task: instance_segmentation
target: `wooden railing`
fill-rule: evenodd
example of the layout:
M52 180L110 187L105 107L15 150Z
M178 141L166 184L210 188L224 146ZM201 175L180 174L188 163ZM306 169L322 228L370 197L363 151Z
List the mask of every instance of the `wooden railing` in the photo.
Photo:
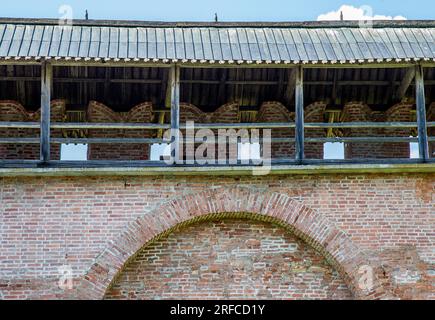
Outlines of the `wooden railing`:
M142 130L170 130L171 124L140 123L68 123L56 122L50 124L50 129L89 129ZM94 138L90 137L82 138L66 137L68 138L50 137L51 143L58 144L143 144L170 143L172 139L156 138ZM304 137L304 143L319 143L332 142L355 143L368 143L372 144L376 143L419 142L419 137L374 136L356 137ZM379 128L418 128L417 122L354 122L332 123L315 123L304 123L304 129L312 129L347 128L356 129ZM195 129L280 129L292 129L296 128L296 122L283 122L269 123L195 123ZM40 129L41 125L39 122L0 122L0 129ZM37 137L9 137L0 139L0 144L40 144L41 139ZM270 143L296 143L296 136L291 137L271 138ZM205 141L201 139L183 140L185 142L201 143ZM435 128L435 122L426 122L427 128ZM435 136L428 136L426 141L435 142ZM186 124L181 124L178 129L183 130L187 128ZM250 139L250 142L261 142L261 139L257 140ZM345 159L351 163L354 159ZM331 164L335 161L324 161ZM388 158L383 161L388 163ZM344 160L337 160L338 163ZM299 160L296 155L295 160ZM420 158L422 161L428 160ZM406 162L406 158L401 160Z

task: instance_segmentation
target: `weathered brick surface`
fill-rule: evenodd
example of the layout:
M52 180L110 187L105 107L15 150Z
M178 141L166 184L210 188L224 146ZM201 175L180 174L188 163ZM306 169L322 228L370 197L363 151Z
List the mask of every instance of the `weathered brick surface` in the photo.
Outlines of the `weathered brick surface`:
M106 294L105 299L259 299L352 299L351 293L339 275L320 254L296 237L280 227L264 223L241 220L224 220L196 224L175 232L164 238L154 242L140 251L136 257L128 263L121 275Z
M102 298L106 289L127 260L152 238L184 221L200 218L208 214L227 212L246 212L252 214L252 221L262 217L271 217L294 231L295 235L327 257L356 298L396 297L401 298L433 298L434 252L434 231L435 176L431 174L420 175L414 174L362 175L235 177L184 177L4 178L0 179L0 298ZM367 263L376 270L375 289L366 294L357 288L358 268ZM74 276L74 289L65 292L57 288L58 266L71 265Z
M399 103L391 107L384 113L376 113L372 111L370 107L360 102L352 102L345 105L343 111L345 122L401 122L409 122L414 121L412 115L413 104L408 102ZM392 142L371 143L354 142L345 144L345 157L349 159L368 158L409 158L410 154L410 150L409 143L405 142L396 143ZM396 128L392 129L386 128L353 128L344 130L345 136L352 137L380 137L384 136L409 137L411 134L411 130L406 128Z
M0 102L0 121L35 122L40 122L40 108L35 112L31 112L25 109L22 105L15 101L5 100ZM40 148L39 144L0 144L0 159L14 159L37 160L40 158ZM32 138L39 137L39 129L8 128L6 129L0 129L0 137L7 138L12 138L16 137L23 138ZM51 122L64 122L65 118L65 100L53 100L51 103ZM51 159L56 160L60 160L60 145L52 143L51 146ZM61 138L62 134L61 130L51 130L51 136L54 137Z
M207 118L207 117L206 113L201 110L197 107L191 104L185 103L180 103L180 123L183 124L187 122L188 121L193 121L196 123L205 123ZM170 115L168 112L166 122L170 122Z
M180 124L186 124L187 121L192 121L197 124L206 123L240 123L239 114L239 106L235 103L229 103L221 106L212 112L204 112L192 104L182 103L180 105ZM228 144L217 144L217 138L218 130L212 130L216 139L214 147L215 149L215 159L217 159L220 152L229 159L231 154L229 150ZM195 148L191 148L189 147L185 149L184 159L191 160L195 160L195 151L199 144L195 144ZM186 136L186 131L182 130L183 136ZM236 158L238 153L234 153L235 157L230 158ZM169 123L169 113L167 121ZM195 133L199 132L196 129Z
M213 112L205 112L201 110L197 107L191 104L185 103L180 103L180 124L185 124L186 121L193 121L196 123L236 123L240 122L239 117L239 107L237 103L231 103L225 104L219 107ZM170 122L169 115L168 113L166 121Z
M257 122L294 122L295 117L294 113L290 113L285 106L278 102L272 101L268 102L264 102L261 106L258 113L257 118ZM278 142L272 143L271 150L271 156L274 158L294 158L295 148L295 144L292 140L288 142ZM295 134L295 130L292 128L287 129L283 128L284 129L272 129L272 138L294 138Z
M304 111L304 121L308 123L325 122L324 114L327 105L323 102L316 102L306 107ZM323 143L314 142L316 143L307 143L304 149L305 153L305 157L309 159L323 159ZM306 128L305 131L305 137L310 138L321 138L326 136L325 129L310 129Z
M151 103L145 102L134 107L128 112L124 114L115 112L111 109L103 104L92 100L88 105L87 116L89 122L112 123L120 123L124 122L133 123L151 123L153 115ZM149 144L132 144L128 143L120 144L104 144L90 144L88 148L88 160L145 160L149 159ZM89 138L151 138L154 133L150 130L135 130L97 129L93 129L89 131Z

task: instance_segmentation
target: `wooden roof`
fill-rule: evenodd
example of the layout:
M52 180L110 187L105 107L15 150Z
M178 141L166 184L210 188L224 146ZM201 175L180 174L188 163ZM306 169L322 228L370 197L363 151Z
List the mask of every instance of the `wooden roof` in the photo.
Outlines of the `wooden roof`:
M361 28L354 22L249 23L245 22L221 23L180 22L176 23L155 22L74 20L71 26L58 25L58 20L40 19L0 19L0 59L33 60L42 59L109 61L138 61L166 63L173 62L188 63L245 64L313 64L368 63L414 61L435 61L435 21L389 21L375 22L372 28Z

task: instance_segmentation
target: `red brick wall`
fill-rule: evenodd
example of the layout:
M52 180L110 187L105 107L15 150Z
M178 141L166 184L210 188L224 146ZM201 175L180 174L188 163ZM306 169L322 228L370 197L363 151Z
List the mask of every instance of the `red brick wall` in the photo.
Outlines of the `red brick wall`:
M304 108L304 120L306 123L325 122L324 115L326 107L326 103L322 102L316 102ZM319 143L306 143L304 150L306 158L311 159L323 159L323 147L324 143ZM321 137L326 137L326 133L325 129L310 129L306 128L305 131L305 137L310 138Z
M413 122L411 110L413 109L413 104L408 102L400 103L391 107L384 113L374 113L369 106L359 102L353 102L345 105L343 110L344 116L344 122L366 122L370 121L377 122ZM349 159L368 158L409 158L410 154L410 148L408 142L400 143L389 142L373 143L352 143L345 143L345 158ZM345 136L352 137L377 137L388 136L409 137L411 133L410 129L394 128L396 129L380 128L371 128L369 129L361 128L344 129Z
M40 122L40 109L33 113L25 109L22 105L15 101L5 100L0 102L0 121L34 122ZM40 148L39 144L0 144L0 159L14 159L35 160L39 160L40 156ZM26 138L32 138L39 137L39 129L9 128L11 129L0 129L0 137L5 138L11 138L15 137ZM65 100L53 100L51 103L51 122L63 122L65 119ZM51 159L56 160L60 160L60 145L52 144L51 147ZM51 137L62 137L62 134L60 130L51 130Z
M239 105L236 103L229 103L224 105L223 105L218 108L213 112L207 115L207 123L240 123L239 110ZM216 159L218 159L219 155L226 155L226 159L237 160L237 154L234 147L230 151L230 144L217 144L216 151ZM218 136L218 130L213 130L217 138Z
M385 113L385 121L390 122L416 122L415 117L413 117L413 110L415 110L413 103L404 102L395 105L389 108ZM385 157L398 158L408 158L410 155L410 145L408 142L398 143L383 143L383 153ZM413 131L408 128L397 128L393 129L385 128L382 133L386 136L409 137Z
M207 116L206 113L201 110L195 106L191 104L185 103L180 103L180 124L185 124L187 120L188 121L193 121L196 123L206 123ZM168 112L166 121L170 123L170 115Z
M125 268L123 272L106 295L107 299L257 299L352 299L351 293L339 275L320 254L296 237L280 227L268 224L243 220L224 220L203 223L187 227L151 244L140 251L137 255Z
M259 110L257 117L257 122L271 122L269 123L278 122L294 122L294 113L290 113L285 106L278 102L270 101L262 104ZM295 150L295 144L292 140L288 142L280 142L272 143L271 150L272 158L294 158ZM272 138L294 138L295 134L295 130L293 128L285 129L272 129Z
M221 106L212 112L204 112L192 104L182 103L180 105L180 124L184 125L188 121L194 121L194 123L240 123L239 114L239 108L238 104L234 103L229 103ZM227 150L226 154L229 159L229 154L228 145L217 145L216 143L215 147L216 155L216 159L218 158L219 150ZM195 150L190 150L193 148L187 148L187 152L185 149L185 159L193 160L195 158L194 155ZM217 140L217 130L214 130L215 137ZM182 131L183 136L185 136L185 130ZM167 122L169 122L169 114L168 116ZM200 146L196 143L196 147Z
M225 104L219 107L213 112L205 112L201 110L197 107L191 104L185 103L180 103L180 124L185 124L186 121L193 121L196 123L236 123L240 122L239 117L239 107L237 103L231 103ZM170 120L169 115L168 113L166 120L168 123Z
M151 123L153 114L151 103L146 102L133 107L128 113L124 114L117 113L103 104L95 101L91 101L88 106L87 115L89 122L103 123L107 122L114 123L128 122L133 123ZM132 144L128 143L118 144L99 144L95 143L88 146L88 160L149 160L150 144ZM103 129L93 129L89 131L89 138L151 138L154 133L150 130L125 130Z
M434 247L435 239L434 228L435 176L431 174L389 174L382 175L361 174L357 175L328 175L245 177L146 177L0 178L0 298L8 299L21 298L81 298L89 296L89 291L81 288L87 273L101 254L137 217L146 217L155 210L159 218L170 218L159 211L160 206L173 199L182 198L180 205L188 206L201 203L196 199L188 200L187 196L194 196L206 191L217 196L211 207L224 208L239 202L237 193L226 194L225 190L238 186L256 194L271 192L285 196L313 210L317 215L313 221L327 220L345 233L364 254L364 260L375 265L378 276L392 295L401 298L419 297L435 299L433 286L435 255ZM58 266L71 265L74 277L74 289L65 291L58 289L57 282L59 278ZM270 202L258 204L262 208L282 208L284 204L279 197L272 197ZM281 232L272 228L264 231L265 237ZM250 205L257 198L253 198L238 205ZM202 234L206 232L203 225L198 231L190 230ZM159 226L171 225L160 219ZM142 227L152 229L158 227L146 224ZM208 239L216 233L210 231ZM99 280L93 276L90 281ZM307 228L315 228L309 224Z
M343 109L344 118L343 122L367 122L374 121L373 113L369 106L360 102L352 102L345 105ZM355 143L345 143L345 159L354 159L371 157L378 158L378 153L382 153L382 148L379 148L379 144ZM348 137L368 137L380 135L380 131L377 129L367 129L353 128L351 129L344 129L344 135Z
M257 122L295 122L295 116L293 112L289 112L285 106L278 102L271 101L263 103L259 111L257 118ZM323 102L317 102L305 107L304 114L304 122L324 122L324 112L327 104ZM291 141L289 142L278 142L272 144L272 156L278 158L294 158L295 152L295 143ZM305 148L305 157L311 159L323 159L323 143L306 143ZM272 138L294 138L295 136L294 129L286 129L272 129ZM316 137L325 137L325 129L305 129L305 136L313 138Z

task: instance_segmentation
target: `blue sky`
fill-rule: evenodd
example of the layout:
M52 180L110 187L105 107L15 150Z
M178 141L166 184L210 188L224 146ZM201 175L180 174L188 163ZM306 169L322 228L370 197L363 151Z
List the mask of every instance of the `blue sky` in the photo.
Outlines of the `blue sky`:
M0 9L0 17L16 17L57 18L61 15L57 12L62 5L69 5L73 8L74 18L83 18L86 8L89 12L90 18L101 19L185 21L212 21L216 11L221 21L281 21L316 20L319 15L336 10L342 5L347 4L358 8L364 5L370 6L373 10L373 14L392 16L400 15L410 19L435 19L435 1L429 0L400 1L396 0L379 0L375 1L367 0L359 1L325 0L218 0L211 1L203 0L162 0L158 1L120 0L91 1L77 0L45 0L41 1L27 0L3 0Z

